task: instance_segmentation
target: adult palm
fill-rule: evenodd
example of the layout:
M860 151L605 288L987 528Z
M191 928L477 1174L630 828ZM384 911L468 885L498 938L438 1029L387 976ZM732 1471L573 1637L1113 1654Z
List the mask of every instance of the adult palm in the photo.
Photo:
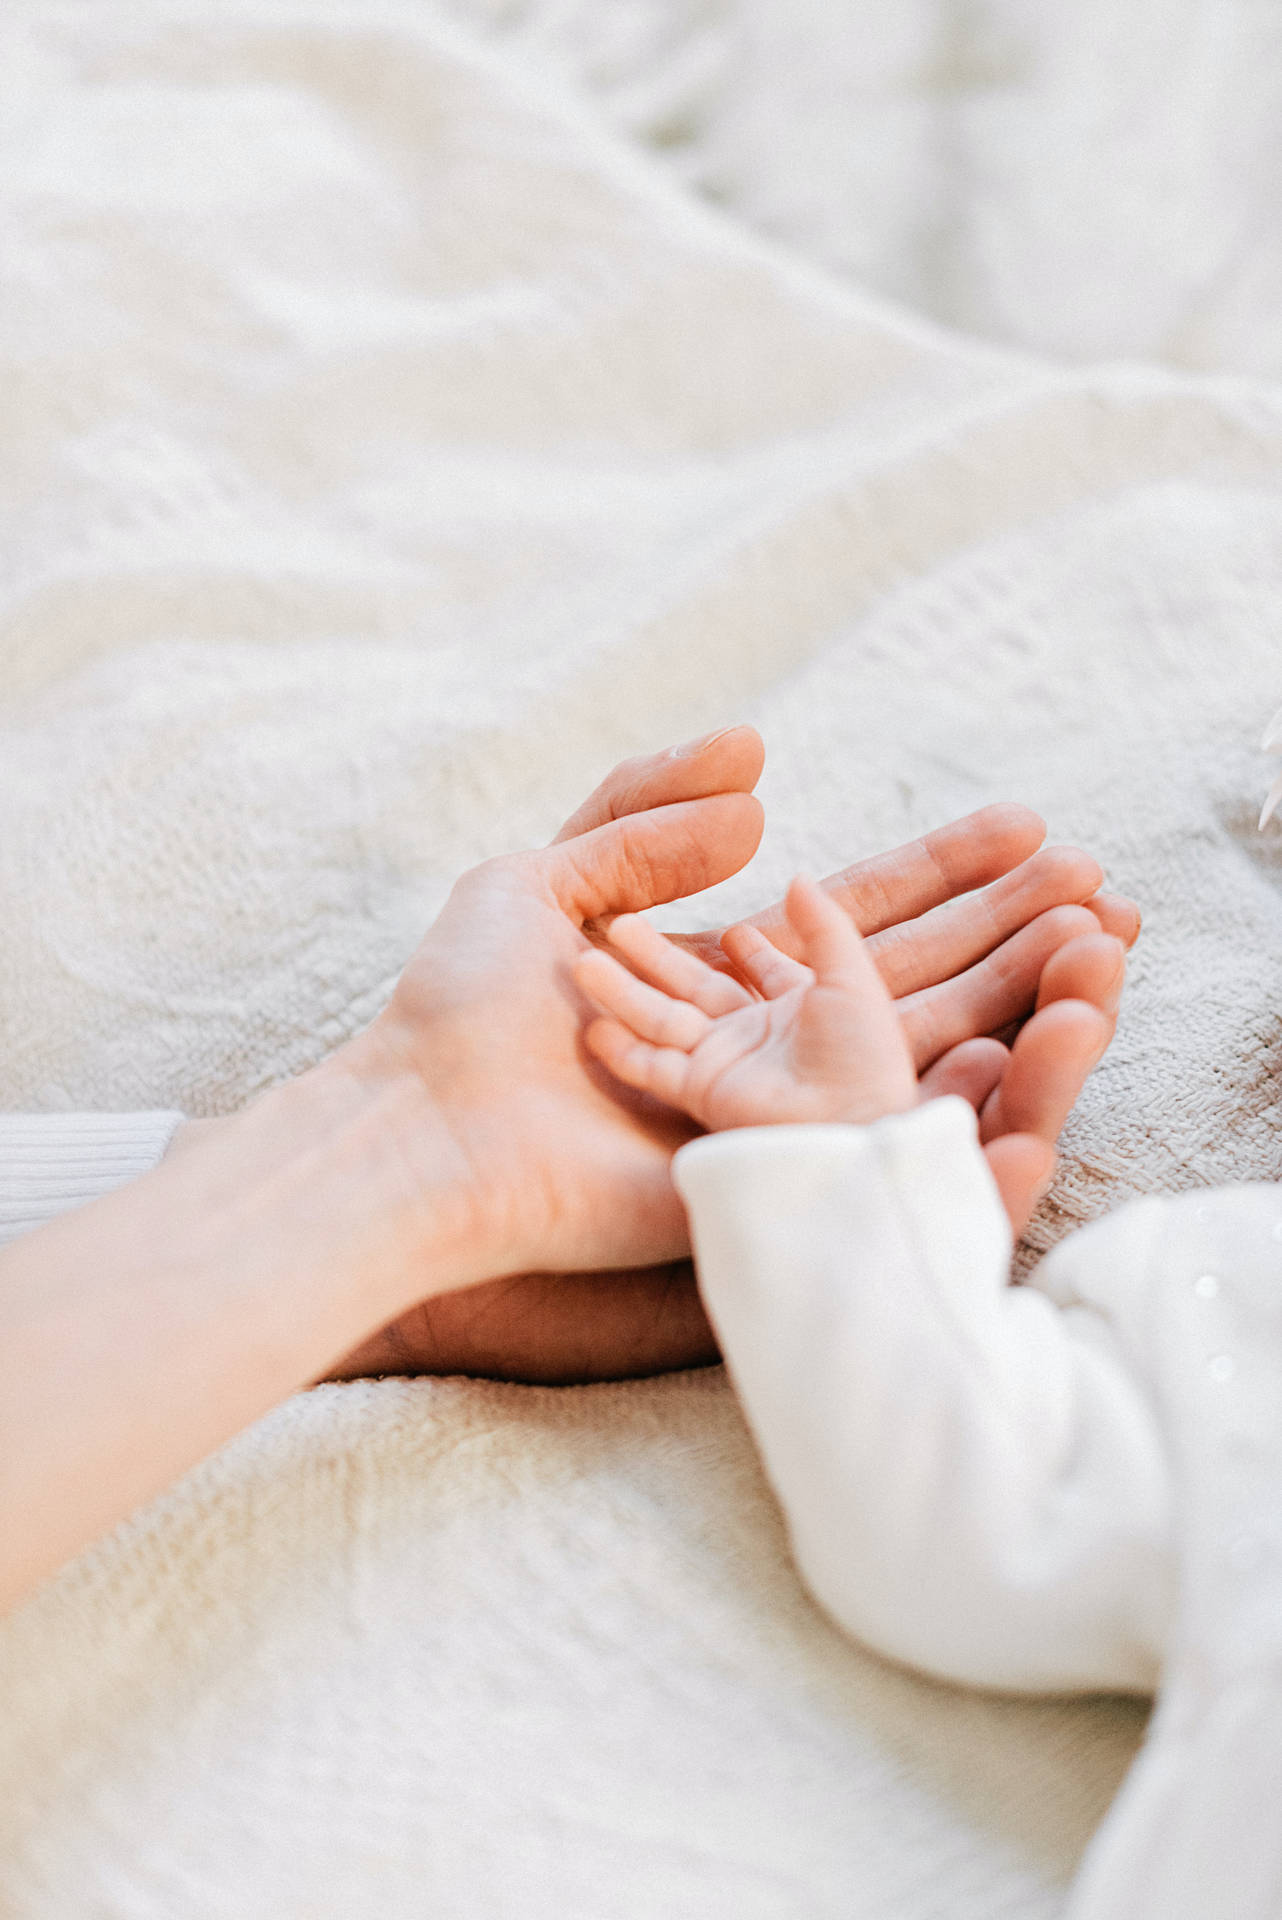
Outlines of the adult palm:
M607 918L699 891L739 870L757 848L762 814L752 795L764 754L754 730L738 728L615 768L547 849L490 862L463 877L405 973L385 1014L351 1050L359 1073L412 1072L449 1112L456 1145L471 1164L497 1279L461 1293L431 1296L347 1358L338 1377L377 1371L468 1371L516 1379L573 1380L646 1372L716 1357L687 1262L655 1267L685 1250L685 1226L666 1169L689 1124L615 1085L583 1050L583 1006L570 971ZM1099 866L1075 848L1041 849L1045 825L1027 808L999 804L836 875L825 883L860 926L899 1005L918 1070L929 1070L931 1091L960 1091L991 1115L989 1156L1013 1217L1029 1213L1053 1163L1052 1141L1111 1028L1117 993L1116 944L1100 931L1133 941L1139 920L1131 903L1099 893ZM1056 1068L1047 1094L1032 1021L1015 1056L996 1037L1028 1015L1058 955L1058 975L1042 998L1089 1003L1080 1019L1059 1009ZM679 939L713 964L733 971L717 930ZM753 922L787 954L788 922L777 905Z
M402 977L385 1013L350 1049L345 1064L363 1077L410 1076L424 1087L434 1116L447 1115L450 1147L464 1160L474 1213L469 1239L484 1246L496 1275L532 1267L586 1269L665 1261L686 1248L685 1218L666 1171L672 1152L691 1128L643 1098L620 1099L610 1077L588 1058L582 1043L584 1004L574 982L574 967L600 917L699 891L739 869L755 852L762 826L760 805L746 790L730 789L673 801L611 821L542 851L491 860L463 876ZM440 1152L439 1134L424 1132L430 1151Z

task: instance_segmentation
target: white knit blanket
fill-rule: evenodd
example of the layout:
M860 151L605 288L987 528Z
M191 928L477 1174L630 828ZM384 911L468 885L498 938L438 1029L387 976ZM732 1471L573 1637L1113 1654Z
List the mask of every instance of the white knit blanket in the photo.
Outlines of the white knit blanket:
M174 1105L216 1113L306 1065L370 1016L456 870L483 854L542 837L619 756L745 718L767 735L769 836L756 867L685 921L759 902L800 863L824 869L997 796L1019 796L1100 854L1147 911L1119 1041L1085 1098L1036 1246L1132 1193L1277 1172L1279 839L1253 830L1268 770L1255 745L1282 682L1282 394L1266 385L1123 365L1070 369L961 342L849 288L694 201L560 90L547 60L515 60L496 5L483 47L421 5L359 0L16 6L1 27L0 579L0 1098L7 1107ZM802 1596L730 1394L717 1373L573 1393L433 1381L330 1387L291 1402L54 1581L0 1631L0 1914L20 1920L418 1920L794 1920L1050 1917L1133 1749L1142 1716L1125 1703L1000 1701L920 1683L839 1640Z

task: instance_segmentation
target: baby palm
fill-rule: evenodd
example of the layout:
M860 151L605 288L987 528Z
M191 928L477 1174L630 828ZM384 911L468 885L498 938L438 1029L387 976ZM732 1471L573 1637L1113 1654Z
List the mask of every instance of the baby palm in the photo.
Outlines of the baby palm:
M589 1045L619 1079L679 1108L710 1129L814 1121L866 1121L916 1104L917 1076L893 1003L850 919L812 882L798 879L788 893L787 916L807 964L790 959L750 926L730 930L723 943L740 972L761 997L660 938L648 924L630 915L614 923L609 937L633 968L632 973L601 951L585 954L579 964L579 981L609 1016L590 1028Z

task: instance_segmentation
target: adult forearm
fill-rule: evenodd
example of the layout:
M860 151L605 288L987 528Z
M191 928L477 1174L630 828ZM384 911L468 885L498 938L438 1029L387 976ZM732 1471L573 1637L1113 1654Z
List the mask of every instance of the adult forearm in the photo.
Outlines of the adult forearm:
M432 1288L465 1284L488 1270L449 1137L413 1085L359 1082L340 1068L319 1071L266 1096L237 1117L199 1129L146 1177L15 1242L0 1257L0 1606L11 1604L44 1576L286 1395L324 1373L351 1347Z

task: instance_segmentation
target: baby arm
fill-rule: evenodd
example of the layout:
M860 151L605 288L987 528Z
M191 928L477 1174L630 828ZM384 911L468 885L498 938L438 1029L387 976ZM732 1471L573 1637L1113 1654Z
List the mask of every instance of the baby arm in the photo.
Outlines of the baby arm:
M684 1148L675 1171L689 1211L703 1296L786 1517L800 1567L814 1594L841 1625L889 1655L951 1678L1004 1687L1151 1687L1168 1614L1168 1478L1154 1418L1101 1315L1060 1310L1036 1290L1008 1287L1010 1233L969 1105L955 1098L925 1101L879 978L848 921L803 881L789 895L789 911L810 967L762 950L734 954L763 997L745 1004L652 947L644 922L616 923L614 941L649 982L625 974L601 954L583 956L579 978L609 1015L590 1030L589 1045L624 1079L681 1106L707 1126L734 1129Z
M1167 1476L1154 1418L1101 1319L1064 1314L1035 1289L1009 1287L1010 1232L976 1141L974 1113L949 1098L867 1127L786 1128L718 1135L684 1149L676 1176L689 1209L704 1300L782 1505L806 1584L842 1626L886 1654L949 1678L1003 1688L1152 1687L1167 1614Z

